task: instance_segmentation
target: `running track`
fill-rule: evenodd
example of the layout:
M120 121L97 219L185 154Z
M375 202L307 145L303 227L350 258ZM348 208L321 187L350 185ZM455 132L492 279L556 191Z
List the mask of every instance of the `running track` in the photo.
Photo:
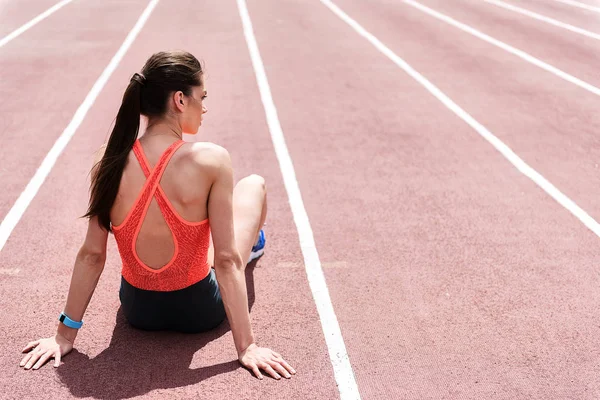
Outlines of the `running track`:
M600 41L481 0L393 0L252 0L246 1L253 29L244 31L243 0L158 2L101 90L45 180L9 233L8 214L148 5L147 0L73 0L0 48L0 202L1 234L11 233L0 252L1 399L56 398L371 399L596 399L600 397L599 247L600 127ZM238 365L228 325L204 335L150 334L129 329L119 311L118 292L120 265L113 238L109 239L109 257L74 350L57 370L48 365L36 372L19 369L20 349L30 340L52 335L65 300L74 258L84 236L88 178L93 153L106 139L127 81L153 51L175 48L188 50L204 60L208 74L209 110L201 137L230 149L238 179L253 172L265 176L269 187L268 253L247 271L253 327L259 342L280 351L299 372L291 381L257 380ZM579 7L554 0L506 0L509 4L600 35L600 0L578 0ZM0 40L56 3L50 0L0 1ZM577 84L451 24L436 11L584 82ZM519 168L482 136L493 134L530 168ZM409 64L412 76L380 51L382 43L391 57ZM322 269L328 290L313 291ZM255 68L264 68L268 82L256 78ZM273 140L280 125L286 145ZM449 99L461 111L451 110L440 99ZM261 56L248 50L255 39ZM294 168L281 167L288 154ZM337 320L322 312L330 306ZM478 131L463 118L480 123ZM433 96L424 82L435 85Z

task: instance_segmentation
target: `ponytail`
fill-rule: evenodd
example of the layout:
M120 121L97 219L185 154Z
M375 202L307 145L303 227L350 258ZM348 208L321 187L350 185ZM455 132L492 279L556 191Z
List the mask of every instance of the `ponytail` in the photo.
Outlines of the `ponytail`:
M91 218L97 216L101 226L111 232L110 212L116 198L124 169L130 152L137 138L140 125L141 103L141 90L145 83L145 76L135 73L132 78L124 94L122 102L116 118L116 122L112 131L104 153L99 163L95 165L92 175L91 192L88 209L84 217Z

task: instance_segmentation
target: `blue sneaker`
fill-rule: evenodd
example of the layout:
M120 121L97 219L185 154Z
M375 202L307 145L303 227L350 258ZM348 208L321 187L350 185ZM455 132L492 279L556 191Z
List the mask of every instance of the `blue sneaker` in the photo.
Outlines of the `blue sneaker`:
M259 232L259 236L257 244L253 246L248 263L252 262L253 260L257 259L263 255L264 253L264 249L266 241L264 231L262 230Z

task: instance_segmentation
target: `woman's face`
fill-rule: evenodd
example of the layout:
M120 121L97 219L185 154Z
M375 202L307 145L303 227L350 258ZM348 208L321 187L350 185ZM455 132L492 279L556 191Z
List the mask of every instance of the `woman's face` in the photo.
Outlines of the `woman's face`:
M184 133L189 134L196 134L201 126L204 114L208 111L203 102L207 96L207 92L204 85L192 87L192 91L190 96L181 95L180 100L180 105L179 109L182 111L180 116L181 126Z

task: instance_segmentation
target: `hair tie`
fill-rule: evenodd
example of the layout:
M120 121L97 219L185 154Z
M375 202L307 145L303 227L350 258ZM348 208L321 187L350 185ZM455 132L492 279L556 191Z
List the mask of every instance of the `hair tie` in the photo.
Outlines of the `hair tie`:
M131 79L132 80L137 82L141 85L143 86L146 82L146 77L145 79L144 75L138 73L134 73L134 74Z

